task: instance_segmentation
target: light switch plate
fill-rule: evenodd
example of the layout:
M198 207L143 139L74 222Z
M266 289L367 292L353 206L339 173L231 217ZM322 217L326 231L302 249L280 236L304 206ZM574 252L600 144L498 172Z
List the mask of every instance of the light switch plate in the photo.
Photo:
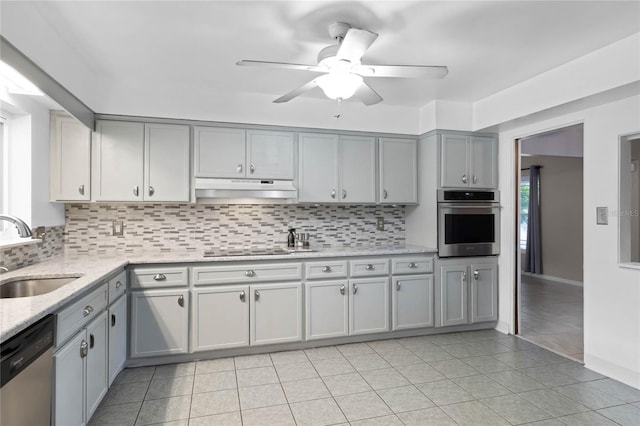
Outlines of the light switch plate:
M608 225L608 207L596 207L596 212L597 224L600 225Z
M112 235L115 236L123 236L123 221L118 221L114 220L112 223Z

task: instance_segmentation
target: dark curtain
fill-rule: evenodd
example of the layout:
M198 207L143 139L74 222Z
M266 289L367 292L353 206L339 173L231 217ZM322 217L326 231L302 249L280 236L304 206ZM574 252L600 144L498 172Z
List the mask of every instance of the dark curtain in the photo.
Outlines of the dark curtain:
M529 179L530 183L529 208L528 216L527 237L526 249L524 267L525 272L540 274L542 273L541 235L540 208L540 186L539 181L540 165L535 165L530 167L530 175Z

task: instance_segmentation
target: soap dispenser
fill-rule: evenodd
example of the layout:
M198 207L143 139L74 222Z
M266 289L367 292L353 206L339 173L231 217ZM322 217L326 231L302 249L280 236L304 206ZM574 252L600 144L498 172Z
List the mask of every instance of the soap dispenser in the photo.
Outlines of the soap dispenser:
M287 239L287 247L292 248L296 247L295 246L296 240L295 228L291 228L287 231L289 232Z

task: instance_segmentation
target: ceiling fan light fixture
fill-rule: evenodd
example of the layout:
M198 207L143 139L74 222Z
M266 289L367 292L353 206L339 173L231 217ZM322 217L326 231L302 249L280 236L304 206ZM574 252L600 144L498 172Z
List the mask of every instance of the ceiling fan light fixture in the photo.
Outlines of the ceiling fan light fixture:
M318 78L317 83L327 97L333 99L339 99L343 100L352 97L363 82L363 78L359 75L348 72L331 72Z

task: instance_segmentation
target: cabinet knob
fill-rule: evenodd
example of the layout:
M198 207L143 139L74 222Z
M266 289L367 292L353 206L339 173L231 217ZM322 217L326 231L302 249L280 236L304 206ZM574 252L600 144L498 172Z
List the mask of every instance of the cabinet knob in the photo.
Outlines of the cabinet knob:
M345 293L345 287L346 286L342 285L339 290L341 295L344 295Z
M375 270L375 266L372 264L368 264L365 266L365 270L370 271Z
M162 281L166 280L166 276L163 274L157 274L152 278L156 281Z
M84 195L85 191L85 186L84 184L79 186L78 190L81 195Z
M88 344L84 338L81 342L80 347L80 357L83 358L87 356L88 352Z
M82 312L84 317L85 317L91 314L92 311L93 313L93 307L89 305L87 305L83 310Z
M244 275L247 277L253 277L255 276L255 272L252 270L249 270L245 271Z
M322 272L328 273L333 271L332 270L331 266L325 266L322 268Z
M357 285L355 283L353 286L353 294L355 295L357 293L358 289Z
M149 196L153 196L155 193L155 189L151 186L150 185L148 190Z
M388 198L388 194L387 190L383 190L383 199L387 199Z
M396 290L399 291L401 287L401 285L399 281L396 283Z
M90 334L90 338L89 349L93 349L95 345L95 336L92 334Z
M342 197L344 200L347 196L347 191L343 189L342 192Z
M116 288L120 288L122 284L120 281L117 281L115 285Z
M479 272L478 270L474 270L473 272L474 280L478 280L479 276Z
M478 176L474 175L473 174L472 181L474 184L477 183L477 177Z
M238 173L242 173L243 167L243 165L242 164L238 164L236 168L236 169Z
M412 268L417 268L418 265L414 262L412 262L408 264L408 267L414 269Z
M332 190L331 194L331 198L335 199L336 197L336 190L334 190L336 189Z
M250 164L250 172L252 175L255 171L255 166L252 164Z
M241 291L239 297L241 302L245 302L245 291L243 291L245 290Z
M111 325L113 328L116 324L116 318L115 314L112 314L111 317Z
M259 300L260 296L260 294L258 290L255 290L254 294L254 298L256 301Z
M180 307L184 307L184 295L183 297L182 295L178 297L178 304Z
M135 186L133 190L133 194L137 197L139 196L139 186Z
M467 176L465 173L462 177L462 182L466 184L468 180L467 177Z
M465 282L467 277L467 273L465 272L463 272L462 275L462 280L463 284Z

